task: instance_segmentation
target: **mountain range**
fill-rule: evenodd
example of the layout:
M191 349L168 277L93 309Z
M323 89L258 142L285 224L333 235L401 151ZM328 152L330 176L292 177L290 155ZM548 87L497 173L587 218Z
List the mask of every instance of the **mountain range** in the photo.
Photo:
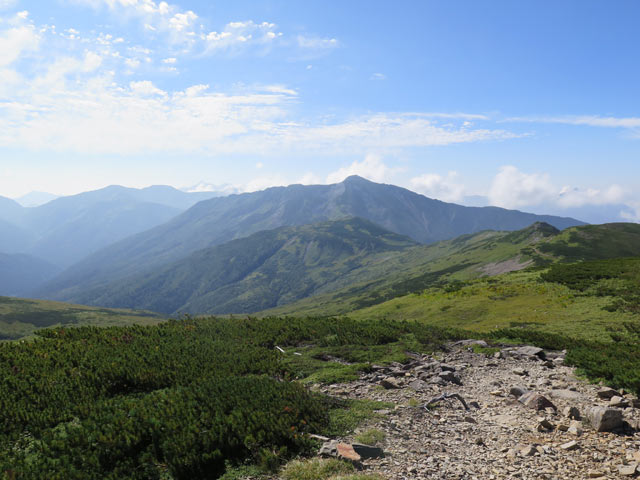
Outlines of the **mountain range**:
M0 196L0 252L8 254L20 253L32 255L61 268L67 267L95 251L116 241L166 222L199 201L216 196L215 192L188 193L166 186L154 186L142 189L136 189L117 186L111 186L99 190L58 198L37 207L24 207L15 201Z
M433 200L397 186L380 184L353 175L341 183L326 185L276 187L258 192L212 198L202 201L163 224L126 238L96 252L66 270L35 292L38 297L99 305L136 305L138 295L126 291L141 291L136 285L145 285L150 292L170 276L169 271L184 272L178 276L184 279L189 269L184 265L195 265L208 255L220 256L222 250L203 252L208 249L273 229L355 218L368 221L392 233L407 237L416 243L427 244L485 230L518 230L541 220L562 229L583 223L569 218L536 215L493 207L473 208ZM161 307L152 307L153 303L144 295L146 308L157 308L170 313L184 308L192 312L194 305L211 305L211 301L202 302L186 291L180 298ZM223 288L229 289L232 282L206 279L205 283L210 281L210 298L218 298L211 292ZM247 239L250 245L261 243L276 245L275 237ZM234 244L224 251L240 251L251 247ZM234 299L227 309L234 310L239 306ZM215 268L209 268L210 276L216 278ZM311 292L323 287L319 284L313 284ZM272 306L281 304L284 300L278 298ZM199 280L191 279L187 283L194 285Z

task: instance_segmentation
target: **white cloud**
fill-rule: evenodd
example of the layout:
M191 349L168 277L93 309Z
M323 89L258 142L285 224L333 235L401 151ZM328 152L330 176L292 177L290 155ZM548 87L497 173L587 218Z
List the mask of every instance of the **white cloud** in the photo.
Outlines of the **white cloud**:
M350 152L366 150L388 149L408 147L423 147L517 138L517 134L505 130L473 129L466 125L458 125L454 123L440 124L423 114L380 113L365 116L333 124L295 128L284 133L285 143L301 143L330 151Z
M150 81L139 81L135 82L131 82L130 87L131 91L136 95L143 96L152 96L157 95L161 96L165 96L168 94L166 92L158 88Z
M275 24L268 22L257 23L251 20L239 22L231 22L226 25L222 31L213 31L201 36L205 43L205 52L209 53L221 50L236 50L250 46L248 45L267 47L271 46L273 42L283 36L282 32L277 31L277 27Z
M373 73L370 78L372 80L385 80L387 76L381 73Z
M640 117L617 117L593 115L568 115L564 116L541 116L519 117L514 117L504 120L510 122L550 123L596 127L615 128L636 129L640 129Z
M492 205L508 208L516 208L524 206L539 205L544 203L555 196L557 198L559 191L553 185L548 174L541 174L537 173L529 174L521 172L514 166L503 166L494 179L490 188L488 197Z
M448 202L459 202L464 198L465 192L465 187L456 181L458 175L456 171L451 171L444 177L438 174L431 173L412 178L410 181L411 189L432 198Z
M569 186L565 186L560 189L558 203L562 208L577 207L588 205L605 205L623 202L627 196L627 192L620 186L614 184L604 189L586 188L578 188Z
M311 36L299 35L297 39L298 46L304 49L324 50L331 49L335 48L339 46L339 41L335 38L324 38L315 36Z
M620 213L620 217L630 222L640 223L640 202L636 201L632 201L628 203L629 210L624 210Z
M285 186L290 184L291 182L287 180L287 178L280 174L273 174L275 175L270 175L259 177L253 179L243 186L239 187L242 192L252 192L264 190L264 189L276 186Z
M7 30L0 32L0 68L9 66L21 57L24 52L36 50L39 44L40 38L33 25L18 24ZM25 19L17 14L20 20Z
M349 176L356 175L363 177L376 182L382 182L388 179L395 170L384 164L379 156L373 154L369 154L361 161L355 161L350 165L339 169L331 173L327 177L326 182L330 184L339 183Z
M303 176L299 178L297 182L294 182L304 185L316 185L321 184L323 183L321 178L315 174L311 172L306 172Z
M542 173L525 173L512 166L503 166L492 182L488 196L491 204L507 208L514 208L547 205L553 205L563 208L572 208L590 205L608 205L617 204L629 199L629 192L618 185L612 185L602 189L573 187L569 186L559 187L554 184L548 174Z

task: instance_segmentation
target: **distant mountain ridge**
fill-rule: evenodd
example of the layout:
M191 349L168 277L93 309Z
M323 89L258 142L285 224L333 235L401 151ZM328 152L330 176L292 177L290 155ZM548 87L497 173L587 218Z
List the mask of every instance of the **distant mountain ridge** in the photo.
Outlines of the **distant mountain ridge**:
M13 199L23 207L36 207L47 203L60 197L58 195L52 194L47 192L33 191L19 197Z
M451 204L428 198L400 187L375 183L353 175L341 183L326 185L276 187L257 192L214 198L200 202L166 223L120 241L93 254L64 272L36 293L42 297L63 300L76 298L83 292L106 286L112 281L147 272L187 257L194 252L262 231L285 226L293 226L354 217L363 218L397 234L405 235L420 243L427 243L485 230L517 230L538 221L545 221L561 229L583 223L575 219L536 215L493 207L477 208Z
M0 253L23 253L36 256L63 267L67 267L97 250L112 243L165 222L202 200L214 197L216 192L187 193L168 186L154 186L138 189L115 185L75 195L57 198L37 207L23 207L13 200L0 196Z

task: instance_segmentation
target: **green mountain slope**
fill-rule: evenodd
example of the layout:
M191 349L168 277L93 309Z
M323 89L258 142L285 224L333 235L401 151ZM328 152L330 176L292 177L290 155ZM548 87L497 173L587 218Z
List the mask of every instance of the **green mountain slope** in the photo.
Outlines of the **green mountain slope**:
M116 309L99 308L49 301L0 296L0 340L6 340L15 339L30 335L38 329L59 326L70 326L91 325L99 326L152 325L162 321L164 317L151 312Z
M582 223L576 220L557 217L541 216L493 207L475 208L441 202L392 185L377 184L358 177L349 177L342 183L327 185L277 187L258 192L212 199L201 202L165 224L121 241L94 254L70 268L39 292L39 296L63 300L75 299L85 291L106 286L112 281L148 271L184 258L196 251L259 232L284 226L293 226L351 217L359 217L371 221L392 232L408 236L421 243L428 243L488 229L499 230L518 230L537 221L546 221L561 229Z
M350 312L350 317L359 320L375 321L384 319L393 321L408 320L431 325L462 328L479 332L487 332L498 329L512 329L510 336L516 339L519 330L524 335L532 331L589 341L614 342L629 341L637 346L639 330L640 298L640 257L630 258L614 258L572 263L557 263L541 271L526 271L473 280L464 283L435 286L416 293L395 298L386 302Z
M75 300L87 304L147 309L167 313L185 312L192 313L249 313L284 304L324 291L338 288L344 284L344 276L354 270L369 266L416 246L410 239L387 231L365 220L355 218L296 227L286 227L260 232L250 236L196 252L185 259L144 275L134 276L80 296Z
M469 280L485 276L492 276L536 266L542 267L553 263L574 261L579 257L583 260L590 260L640 255L640 224L608 224L596 226L577 226L561 232L548 224L537 223L522 230L514 232L486 232L465 236L428 246L416 247L389 261L387 275L365 281L366 268L352 274L352 285L342 289L308 298L294 303L264 312L266 314L344 314L370 307L410 294L418 293L438 284Z

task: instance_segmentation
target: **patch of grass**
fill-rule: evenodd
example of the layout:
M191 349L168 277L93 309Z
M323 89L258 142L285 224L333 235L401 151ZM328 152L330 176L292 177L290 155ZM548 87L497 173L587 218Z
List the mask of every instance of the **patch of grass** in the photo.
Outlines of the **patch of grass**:
M385 440L386 436L385 432L381 430L377 429L370 429L355 436L354 439L357 443L361 443L367 445L375 446L381 443Z
M226 469L225 474L221 476L219 480L243 480L247 478L267 478L267 474L261 469L255 465L244 465L236 466L228 465ZM172 480L170 476L165 480Z
M335 406L342 408L335 408L330 411L330 419L328 431L327 435L334 436L343 435L354 430L359 425L364 421L375 418L380 418L381 414L375 412L378 410L394 408L394 404L389 402L381 402L365 399L359 399L355 400L346 400Z
M316 458L308 460L294 460L288 463L281 472L281 477L285 480L327 480L341 474L349 474L355 471L354 466L349 463L335 459L321 459Z
M473 352L478 354L482 354L486 356L493 356L493 355L501 350L501 348L497 347L484 347L480 345L472 345L472 348L471 346Z

